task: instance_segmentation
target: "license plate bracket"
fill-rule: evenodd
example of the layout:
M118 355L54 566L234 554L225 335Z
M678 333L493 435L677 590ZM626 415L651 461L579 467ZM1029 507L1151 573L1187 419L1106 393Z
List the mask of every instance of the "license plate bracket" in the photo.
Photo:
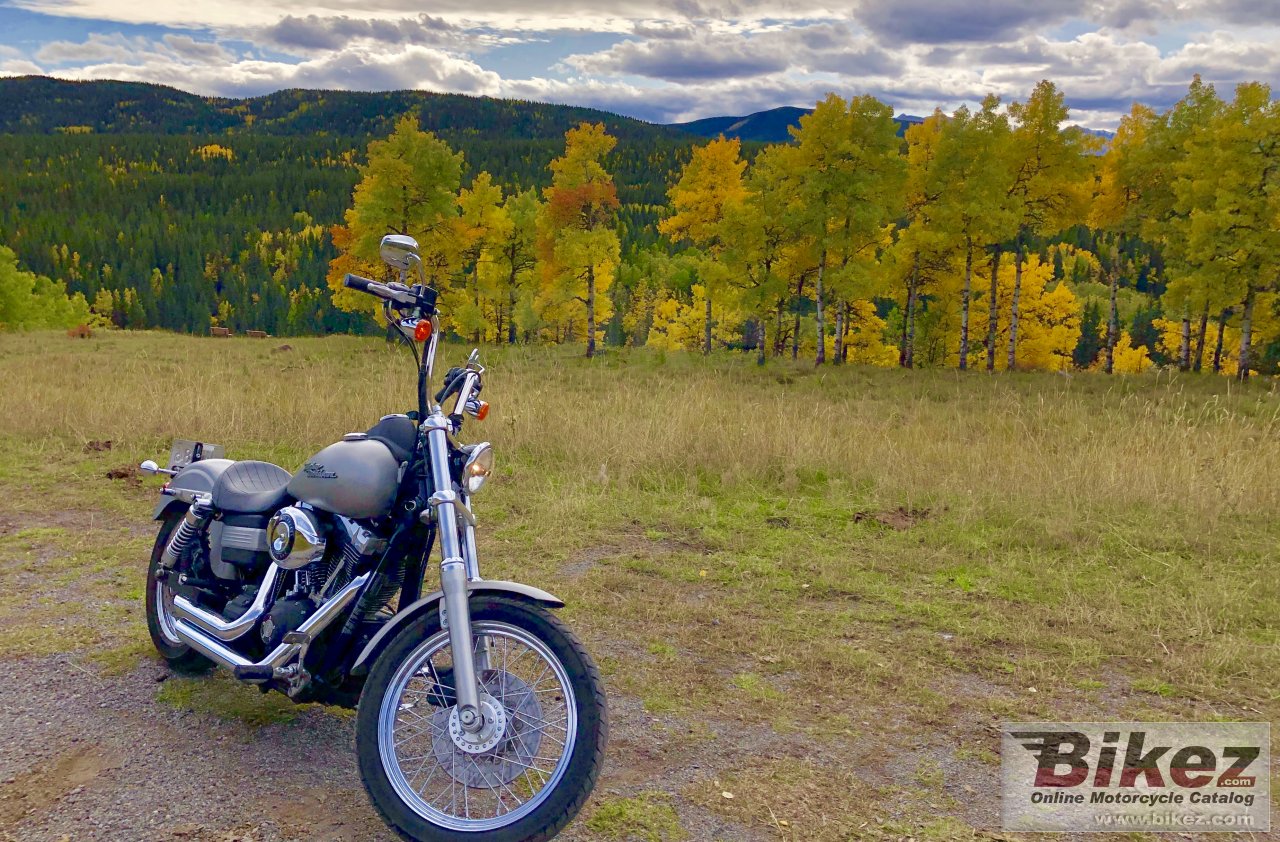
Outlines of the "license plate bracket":
M172 444L169 460L169 469L176 471L180 470L193 463L206 459L225 458L225 449L220 445L189 440L177 440Z

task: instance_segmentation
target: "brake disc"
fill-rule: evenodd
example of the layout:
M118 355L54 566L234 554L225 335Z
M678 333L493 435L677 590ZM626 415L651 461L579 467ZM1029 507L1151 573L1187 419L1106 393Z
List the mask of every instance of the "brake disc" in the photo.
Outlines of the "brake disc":
M458 782L471 787L494 788L510 783L534 765L541 743L541 731L537 724L543 720L542 709L532 688L518 677L505 671L489 670L482 681L482 708L489 702L503 708L498 718L506 720L501 733L483 736L481 743L490 747L479 753L462 749L451 734L451 724L456 723L456 706L436 710L432 715L433 753L440 766Z

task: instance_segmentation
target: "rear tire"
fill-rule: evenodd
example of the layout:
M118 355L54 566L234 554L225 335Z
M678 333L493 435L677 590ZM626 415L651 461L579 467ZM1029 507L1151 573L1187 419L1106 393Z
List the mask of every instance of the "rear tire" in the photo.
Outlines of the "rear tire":
M381 731L385 695L395 691L396 677L407 660L413 659L441 633L439 613L435 608L407 625L394 636L371 669L359 704L356 732L358 760L363 782L375 808L401 838L413 842L542 842L556 836L580 811L594 787L602 765L608 730L606 699L600 674L579 640L549 610L526 601L493 595L477 594L471 597L472 626L487 622L489 628L515 628L539 640L559 663L571 689L577 722L567 764L537 807L501 827L450 828L430 819L399 795L387 768Z
M151 639L158 652L173 671L186 674L201 674L210 671L216 665L175 637L167 629L173 622L172 617L163 605L164 593L169 591L168 586L157 578L162 554L172 534L185 515L185 510L180 509L166 514L153 548L147 572L146 601L147 624Z

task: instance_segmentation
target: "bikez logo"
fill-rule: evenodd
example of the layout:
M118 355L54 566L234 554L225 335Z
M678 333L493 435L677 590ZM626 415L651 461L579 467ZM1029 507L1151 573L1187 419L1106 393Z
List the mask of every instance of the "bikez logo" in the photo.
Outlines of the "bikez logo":
M326 471L324 464L313 462L304 463L303 472L307 477L319 479L331 479L339 477L336 472Z
M1026 831L1216 830L1267 831L1269 827L1269 725L1263 723L1020 723L1002 727L1002 788L1004 829Z

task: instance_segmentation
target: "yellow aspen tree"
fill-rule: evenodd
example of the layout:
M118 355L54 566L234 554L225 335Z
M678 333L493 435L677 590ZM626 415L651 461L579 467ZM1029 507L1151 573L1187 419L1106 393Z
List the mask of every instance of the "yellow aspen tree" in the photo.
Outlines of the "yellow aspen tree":
M726 246L726 220L746 199L747 191L742 178L747 163L740 156L740 140L721 137L695 149L689 162L683 167L680 178L668 191L672 214L659 223L659 231L673 239L686 239L704 251L707 257L701 269L704 293L704 327L703 354L711 353L713 326L713 298L727 295L727 272L722 260Z
M878 246L882 229L900 206L906 167L899 150L898 125L889 106L870 96L855 97L848 102L831 93L791 129L796 142L796 154L790 159L798 168L793 181L798 202L797 222L813 244L817 256L814 295L817 340L815 364L825 363L825 273L834 260L842 266L857 253Z
M967 370L970 348L970 312L976 254L990 247L994 254L1013 222L1006 197L1006 189L1011 180L1008 146L1010 137L1008 117L999 110L1000 100L994 95L988 95L976 113L963 106L943 123L936 162L932 170L932 179L939 185L937 206L934 212L938 225L957 241L963 252L964 269L960 300L961 304L958 367Z
M1102 160L1089 215L1089 224L1095 228L1109 231L1118 236L1137 235L1143 220L1143 200L1148 191L1152 173L1146 153L1152 128L1156 120L1155 112L1136 103L1129 114L1124 117ZM1120 272L1119 250L1108 263L1106 273L1109 290L1109 305L1103 369L1108 374L1113 373L1114 349L1118 336L1117 294Z
M336 305L349 311L374 307L371 297L343 288L343 277L350 271L376 278L391 279L391 273L379 260L379 246L382 236L391 233L413 236L420 244L422 257L434 284L441 287L456 256L453 221L457 213L456 197L460 182L463 158L433 134L420 129L414 116L401 117L390 137L369 143L368 162L360 167L361 178L353 192L353 205L345 212L345 225L335 226L331 234L338 256L331 262L328 281Z
M1091 187L1092 152L1096 147L1096 140L1079 129L1062 125L1069 116L1064 97L1052 82L1045 80L1037 85L1025 103L1011 103L1009 111L1015 126L1012 133L1013 181L1008 192L1019 221L1015 244L1015 281L1010 303L1007 369L1016 368L1021 298L1021 283L1026 241L1030 237L1062 230L1084 219L1088 192Z
M613 281L620 256L620 243L615 227L618 202L614 181L604 166L604 159L617 142L601 124L583 123L567 132L565 153L551 162L552 184L543 192L546 200L541 218L539 249L544 281L550 302L561 304L579 302L585 310L586 356L590 358L596 354L597 326L610 302L605 294Z
M1192 183L1198 178L1213 185L1213 202L1196 207L1188 217L1188 251L1207 256L1214 271L1226 274L1241 306L1238 378L1246 381L1251 370L1255 310L1259 295L1275 291L1280 285L1280 106L1272 99L1270 88L1258 82L1238 85L1233 101L1219 112L1203 142L1191 146L1183 163L1188 179L1179 182L1179 199L1193 198L1202 187Z

